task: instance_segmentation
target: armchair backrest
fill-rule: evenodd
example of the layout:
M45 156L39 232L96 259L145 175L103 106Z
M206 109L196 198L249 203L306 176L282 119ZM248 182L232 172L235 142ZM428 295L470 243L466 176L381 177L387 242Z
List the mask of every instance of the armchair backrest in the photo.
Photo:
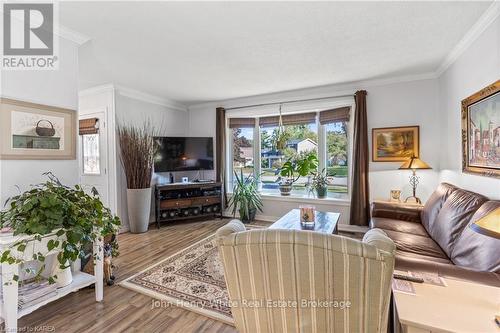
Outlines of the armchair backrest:
M344 237L305 231L279 230L266 229L245 231L244 225L236 219L217 231L219 249L225 272L225 277L236 327L241 332L386 332L392 275L394 267L394 244L380 229L372 229L365 236L362 242Z

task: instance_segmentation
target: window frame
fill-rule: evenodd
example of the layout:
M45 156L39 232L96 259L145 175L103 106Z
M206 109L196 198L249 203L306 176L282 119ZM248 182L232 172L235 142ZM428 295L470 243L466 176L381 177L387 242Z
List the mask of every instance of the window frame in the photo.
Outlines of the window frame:
M354 100L347 102L341 102L319 108L309 109L305 108L300 110L299 112L295 111L292 113L301 113L316 112L316 124L318 139L318 157L319 161L318 170L322 170L326 165L327 152L326 141L326 125L321 125L319 121L319 112L330 108L347 107L351 108L350 118L347 124L347 144L348 154L347 192L344 198L335 198L331 197L321 198L313 198L309 195L294 195L293 193L288 197L279 197L283 200L295 201L303 199L309 201L334 201L348 203L350 202L351 191L352 167L353 166L352 159L353 155L352 144L354 128L353 121L356 110ZM241 116L228 112L225 119L226 133L226 167L227 193L231 195L233 187L233 153L232 130L229 126L229 118ZM275 111L272 113L262 113L250 118L255 118L255 124L253 130L254 177L261 174L261 135L259 121L260 117L277 115ZM276 199L276 193L271 193L262 192L262 183L259 181L259 191L264 198L266 197Z

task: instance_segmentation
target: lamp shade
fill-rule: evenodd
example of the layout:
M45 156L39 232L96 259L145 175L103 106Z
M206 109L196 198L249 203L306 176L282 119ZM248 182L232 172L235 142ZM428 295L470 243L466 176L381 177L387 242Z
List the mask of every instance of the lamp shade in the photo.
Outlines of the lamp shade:
M470 225L471 229L481 234L495 238L500 240L500 208L497 208L475 222Z
M432 169L429 165L418 158L414 156L413 156L402 164L399 168L400 169Z

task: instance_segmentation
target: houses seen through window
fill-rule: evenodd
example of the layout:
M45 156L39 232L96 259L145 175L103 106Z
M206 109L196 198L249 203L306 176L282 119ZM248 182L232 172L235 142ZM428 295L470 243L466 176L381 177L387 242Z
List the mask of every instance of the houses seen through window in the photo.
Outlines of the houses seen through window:
M280 169L286 161L291 160L292 162L309 154L315 154L317 157L318 149L318 136L316 124L301 124L299 125L287 125L283 126L284 134L286 138L285 146L281 149L277 149L275 142L279 132L279 126L265 127L260 127L261 145L260 149L261 157L261 179L263 192L274 192L278 191L278 184L276 180L279 175ZM306 194L306 184L310 181L309 177L299 177L294 184L294 194Z
M228 123L229 129L227 133L231 135L228 139L232 161L228 163L229 167L230 181L235 179L234 172L246 176L254 174L260 179L260 189L263 194L280 194L279 183L291 178L281 176L281 170L284 164L288 161L296 165L309 156L314 155L318 161L318 168L314 170L307 176L293 175L292 195L305 196L314 196L315 192L312 188L312 173L325 172L328 177L327 196L331 198L339 198L344 199L348 197L349 151L349 132L350 106L317 112L310 112L285 115L281 118L275 115L258 118L230 118Z

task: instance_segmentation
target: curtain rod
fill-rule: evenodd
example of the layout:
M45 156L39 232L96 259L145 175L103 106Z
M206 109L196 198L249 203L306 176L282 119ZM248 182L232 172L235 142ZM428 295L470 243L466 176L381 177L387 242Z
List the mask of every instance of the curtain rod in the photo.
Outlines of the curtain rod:
M225 110L234 110L247 108L254 107L259 107L273 105L287 104L289 103L302 102L313 101L329 99L336 98L350 97L354 97L356 95L352 94L347 94L349 95L342 95L325 97L315 98L293 100L291 100L279 102L266 103L250 105L242 106L235 107L225 108Z

